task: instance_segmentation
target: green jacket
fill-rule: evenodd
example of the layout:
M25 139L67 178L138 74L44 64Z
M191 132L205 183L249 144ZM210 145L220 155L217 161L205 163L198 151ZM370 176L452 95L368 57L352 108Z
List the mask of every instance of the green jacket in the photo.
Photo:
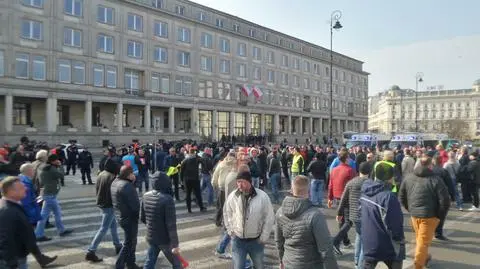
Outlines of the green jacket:
M39 167L37 172L39 175L39 179L41 188L43 188L42 195L46 196L47 195L56 195L60 192L61 187L60 183L64 177L64 174L56 167L50 164L44 164Z

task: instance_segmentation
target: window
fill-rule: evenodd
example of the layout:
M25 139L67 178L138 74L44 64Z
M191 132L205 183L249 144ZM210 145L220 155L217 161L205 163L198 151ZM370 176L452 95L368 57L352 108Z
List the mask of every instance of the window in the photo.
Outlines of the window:
M241 63L237 64L237 75L240 77L245 78L246 76L246 65L244 64L239 64Z
M319 75L320 73L320 69L319 64L315 64L313 65L314 69L314 73Z
M274 52L272 51L268 51L267 56L267 63L272 64L274 64Z
M77 84L85 84L85 63L83 62L77 61L73 61L72 64L73 69L72 72L72 83Z
M269 70L267 71L268 75L268 82L270 83L274 83L275 81L275 79L274 74L275 74L273 70Z
M201 47L208 48L210 48L210 50L213 46L213 38L211 34L206 33L202 33L201 36Z
M286 55L282 55L282 66L287 67L288 67L288 56Z
M32 71L32 79L35 80L45 80L46 78L46 61L44 56L33 56Z
M185 7L180 5L177 5L175 8L175 12L178 14L183 16L184 14L185 16Z
M293 86L298 87L299 87L299 77L297 75L293 75Z
M288 75L287 73L283 73L282 71L281 76L281 83L284 85L288 85Z
M151 90L155 92L160 92L165 94L169 94L170 93L169 89L170 83L170 77L168 74L152 73L151 84Z
M113 25L114 23L114 9L109 7L101 6L99 5L97 9L97 22L101 22L100 23Z
M65 60L61 59L57 61L58 81L64 83L71 83L71 65L69 60Z
M230 53L230 41L227 39L221 38L220 41L220 48L221 52L228 53Z
M164 38L168 38L168 24L164 22L159 21L155 21L154 24L154 34L155 36Z
M220 59L220 72L223 73L227 74L230 73L230 62L231 61L222 59L221 61Z
M178 28L177 37L177 41L183 42L186 43L190 43L191 38L190 37L190 29L182 27L180 27Z
M82 16L83 2L83 0L64 0L64 12L69 15L80 17Z
M299 70L300 68L300 60L297 58L295 58L294 61L294 69Z
M334 72L334 76L335 80L338 80L338 70L335 69ZM353 76L352 77L353 79Z
M117 86L117 70L115 66L107 66L106 69L107 70L106 77L106 86L109 88L116 88Z
M175 81L175 94L179 95L183 95L190 96L192 91L192 79L191 77L183 76L176 76Z
M104 65L94 64L93 69L93 82L94 86L99 87L103 87L104 85Z
M103 34L99 34L97 37L97 50L106 53L113 53L114 51L114 44L113 46L114 41L112 36L105 35Z
M256 80L261 80L261 68L259 67L254 67L253 70L253 78Z
M308 78L304 78L304 87L305 89L309 89L310 87L310 80Z
M0 50L0 77L3 77L5 74L5 68L4 61L5 63L4 56L4 51L2 50Z
M18 53L16 56L16 62L15 71L16 69L15 76L18 78L28 79L29 77L29 56L28 54Z
M238 24L234 24L233 26L233 30L236 32L240 32L240 26Z
M161 47L155 47L154 52L154 61L156 61L162 63L168 63L168 52L167 48Z
M246 44L244 43L239 43L238 46L238 52L237 52L239 56L241 56L245 57L247 53L246 52Z
M143 52L143 44L137 41L129 40L127 46L127 54L129 57L138 58L142 58Z
M143 30L143 18L139 15L131 13L128 13L128 29L131 30L139 32L142 32Z
M330 67L325 67L325 75L328 76L330 75L330 72L328 71L330 71L329 68Z
M256 35L256 31L253 29L249 29L248 33L250 37L255 37Z
M213 60L212 56L201 56L200 59L201 66L201 70L205 71L212 72L213 66Z
M79 30L65 27L64 30L64 44L65 46L78 47L82 47L82 32Z
M140 72L136 70L130 69L125 69L124 86L127 89L137 90L140 89L139 80L140 76Z
M258 60L259 62L261 59L261 48L257 47L253 47L252 54L254 60Z
M190 53L188 52L183 51L179 51L177 55L178 59L177 58L178 64L178 65L186 67L190 67Z
M199 20L202 21L206 21L207 20L207 16L204 12L200 12L199 15Z
M219 18L217 18L216 21L216 26L222 28L223 28L224 24L223 20Z
M22 23L22 32L21 37L26 39L41 40L42 40L43 25L41 22L28 20L23 20Z
M304 72L310 72L310 62L306 61L304 61Z
M22 4L28 6L39 8L43 8L43 0L22 0Z

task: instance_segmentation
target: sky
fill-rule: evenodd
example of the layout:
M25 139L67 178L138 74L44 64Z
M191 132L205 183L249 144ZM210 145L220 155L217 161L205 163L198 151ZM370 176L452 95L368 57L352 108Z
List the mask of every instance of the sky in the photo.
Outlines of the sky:
M460 89L471 88L474 81L480 78L480 0L404 0L400 1L386 0L339 0L333 1L317 0L194 0L193 1L313 43L328 48L330 44L329 22L332 11L339 10L343 13L340 21L344 28L334 33L333 44L335 51L365 62L364 70L370 73L369 80L369 95L373 95L396 85L402 88L415 88L415 75L422 71L424 82L420 84L419 91L434 86L442 86L446 89Z

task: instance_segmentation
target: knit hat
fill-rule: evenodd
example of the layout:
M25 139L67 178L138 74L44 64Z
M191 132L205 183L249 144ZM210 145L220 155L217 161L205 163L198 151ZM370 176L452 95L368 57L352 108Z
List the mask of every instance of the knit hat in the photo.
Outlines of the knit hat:
M251 173L247 171L242 171L237 174L236 180L245 180L251 183L252 181Z
M375 170L375 180L384 181L386 181L392 179L394 176L394 169L392 166L385 163L380 163L376 165Z

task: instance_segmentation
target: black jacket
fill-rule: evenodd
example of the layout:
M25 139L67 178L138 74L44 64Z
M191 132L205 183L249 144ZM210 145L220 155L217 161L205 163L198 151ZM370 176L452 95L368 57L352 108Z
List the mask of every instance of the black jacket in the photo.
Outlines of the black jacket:
M172 195L171 182L169 177L163 172L158 172L153 175L151 182L153 190L144 194L140 212L141 221L146 224L147 230L146 237L146 241L151 244L160 245L167 245L176 248L179 244L178 239L176 221L176 213L175 204Z
M8 268L17 268L18 264L18 259L27 257L30 252L35 256L38 257L41 253L36 243L36 240L32 225L30 224L24 211L21 205L4 199L0 199L0 260L4 260L7 264Z
M455 188L453 184L452 180L447 170L441 167L437 166L434 166L432 170L434 174L440 178L444 183L447 188L449 194L452 201L455 201Z
M96 203L99 208L111 208L113 207L111 191L111 186L115 178L115 176L118 172L118 166L112 159L107 159L105 165L105 169L97 176L96 187L96 192L97 198Z
M84 169L93 168L93 160L92 155L88 150L87 152L86 150L80 153L79 153L77 162L79 167Z
M194 156L190 156L184 159L182 163L181 164L181 180L184 182L190 180L199 180L199 161L196 155Z
M467 167L467 170L470 175L470 179L472 183L479 184L480 186L480 161L476 160L472 160L474 161L470 161Z
M76 146L68 146L66 152L67 150L67 162L72 164L76 162L77 160L78 154L78 150Z
M317 159L309 164L309 165L306 172L311 172L313 176L314 179L325 179L326 175L326 171L327 167L326 168L326 163L322 160Z
M112 203L115 210L116 216L121 226L126 225L133 223L137 223L139 218L140 204L137 192L133 182L127 179L116 178L113 182L111 187Z
M204 174L211 174L213 170L213 160L210 155L206 154L205 153L202 157L201 162L201 168L202 166L201 173Z

